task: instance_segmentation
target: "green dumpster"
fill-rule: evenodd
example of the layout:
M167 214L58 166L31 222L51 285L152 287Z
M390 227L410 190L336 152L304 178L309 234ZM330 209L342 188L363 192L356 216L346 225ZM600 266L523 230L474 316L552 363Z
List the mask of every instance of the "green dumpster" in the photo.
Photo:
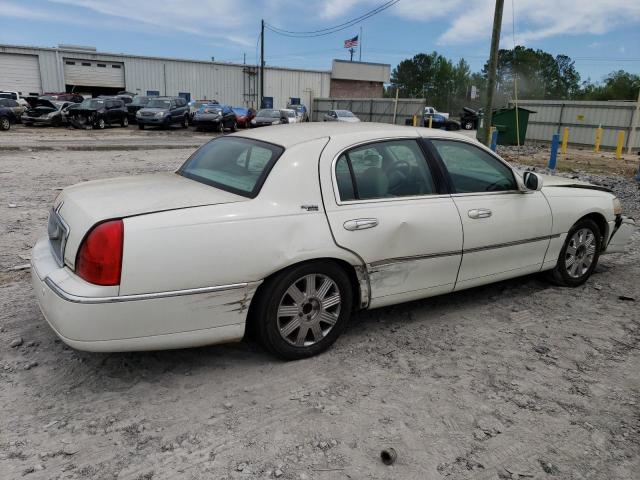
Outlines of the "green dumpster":
M516 132L516 107L508 108L499 109L493 112L492 120L492 124L498 131L497 143L500 145L518 145L518 136ZM529 115L536 112L522 107L518 107L519 144L522 145L525 143Z

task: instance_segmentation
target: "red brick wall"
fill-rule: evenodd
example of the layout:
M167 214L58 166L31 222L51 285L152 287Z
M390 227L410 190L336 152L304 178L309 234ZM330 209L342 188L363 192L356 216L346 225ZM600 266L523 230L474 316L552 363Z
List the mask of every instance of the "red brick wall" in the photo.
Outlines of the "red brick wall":
M330 85L330 97L335 98L383 98L383 84L380 82L376 82L353 80L332 79Z

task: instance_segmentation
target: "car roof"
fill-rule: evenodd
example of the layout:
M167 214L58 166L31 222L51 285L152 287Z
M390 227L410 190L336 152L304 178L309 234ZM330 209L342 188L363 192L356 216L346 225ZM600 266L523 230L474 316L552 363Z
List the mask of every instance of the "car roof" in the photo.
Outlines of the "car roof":
M344 140L351 135L358 134L358 138L369 135L372 140L398 136L412 136L429 138L433 137L459 139L470 141L474 140L467 136L443 130L419 127L403 126L369 122L351 123L339 122L312 122L290 125L283 125L264 127L241 132L231 135L273 143L287 148L294 145L328 137L340 137Z

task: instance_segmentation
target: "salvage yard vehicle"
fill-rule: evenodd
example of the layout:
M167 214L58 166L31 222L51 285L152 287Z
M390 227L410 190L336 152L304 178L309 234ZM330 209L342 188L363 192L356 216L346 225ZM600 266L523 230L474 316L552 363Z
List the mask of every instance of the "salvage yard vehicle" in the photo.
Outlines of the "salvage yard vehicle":
M16 121L20 121L21 115L27 110L28 106L21 105L19 102L10 98L4 98L0 97L0 108L7 108L12 111L15 118L14 122Z
M219 102L217 100L213 99L211 100L200 100L192 101L188 103L189 109L189 116L190 120L194 118L195 113L204 105L214 104L218 104Z
M251 128L267 126L273 125L277 125L284 122L280 110L274 109L262 109L257 112L255 117L250 122L250 126Z
M291 124L300 122L300 120L296 113L296 111L292 109L280 109L282 123L287 123Z
M82 95L75 93L70 93L62 92L58 93L52 92L44 93L40 98L52 101L56 101L76 103L80 103L84 101L84 97Z
M331 110L326 113L323 118L323 121L328 122L358 123L360 120L357 116L350 111L346 110Z
M234 133L237 129L237 124L236 115L230 106L218 104L208 104L202 105L193 118L192 122L196 129L198 131L206 129L212 129L222 133L225 128L229 128Z
M255 112L252 108L238 107L231 107L236 116L236 122L238 127L249 128L250 121L255 117Z
M49 218L48 235L36 242L31 257L33 287L43 314L55 333L72 348L93 351L125 351L190 347L240 340L247 332L258 337L271 352L285 359L298 359L321 353L341 335L353 311L392 305L546 270L555 283L572 287L583 284L593 272L600 254L623 251L634 227L632 220L623 216L620 202L608 189L570 179L517 171L492 151L470 138L440 130L367 123L348 125L314 123L291 128L264 128L215 138L195 151L176 172L92 181L65 188L55 200Z
M148 102L146 106L137 112L136 117L139 129L143 129L147 126L158 126L166 128L173 124L180 124L183 128L187 128L189 124L189 108L185 99L181 97L155 97Z
M136 115L138 111L142 108L144 108L153 97L145 96L135 96L131 102L126 105L127 110L128 114L129 123L136 123Z
M431 117L431 128L444 129L450 131L460 130L461 127L460 122L448 118L443 116L442 114L437 113L435 114L424 115L420 126L429 127L429 120Z
M22 106L28 109L30 105L21 93L22 92L12 91L0 91L0 98L2 98L11 99L16 101Z
M478 128L479 121L482 115L482 109L477 110L477 111L469 107L463 107L463 110L460 114L460 123L462 127L466 130L472 130Z
M125 105L122 99L111 97L102 97L84 100L79 106L67 110L67 118L69 123L75 128L79 128L90 129L94 128L103 129L108 125L119 125L122 127L128 127L128 113Z
M62 109L70 104L70 102L63 102L47 100L41 97L35 102L35 106L26 110L21 117L22 124L26 126L31 126L35 124L41 125L58 126L62 125L63 121L62 116Z
M0 102L0 130L5 131L10 130L12 124L16 123L18 120L12 108L3 106L2 106Z

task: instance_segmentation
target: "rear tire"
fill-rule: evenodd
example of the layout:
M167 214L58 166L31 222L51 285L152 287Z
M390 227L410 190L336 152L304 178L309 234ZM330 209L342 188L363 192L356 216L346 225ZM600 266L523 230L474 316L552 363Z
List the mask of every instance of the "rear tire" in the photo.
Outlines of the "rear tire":
M10 120L6 117L2 117L1 119L0 117L0 130L4 131L8 131L10 129L11 125L11 124Z
M236 132L237 130L237 122L234 120L231 126L231 132Z
M185 115L183 119L182 124L181 123L182 128L188 128L189 124L189 122L188 115Z
M295 360L309 357L319 354L331 346L345 329L351 314L353 302L353 293L350 281L345 271L339 266L332 262L317 261L299 265L285 270L269 280L261 287L252 310L252 319L260 340L265 347L276 356L286 360Z
M469 121L467 121L462 124L464 129L467 130L472 130L474 126L473 122Z
M224 134L224 122L220 120L218 128L218 132L221 134Z
M571 229L561 250L556 267L550 273L550 279L559 286L576 287L585 283L596 267L601 249L602 235L596 223L592 220L586 218L577 222Z
M126 128L129 126L129 122L128 117L123 117L122 121L121 122L121 127Z
M106 124L104 119L102 118L100 118L97 122L96 124L97 128L101 130L105 129Z

